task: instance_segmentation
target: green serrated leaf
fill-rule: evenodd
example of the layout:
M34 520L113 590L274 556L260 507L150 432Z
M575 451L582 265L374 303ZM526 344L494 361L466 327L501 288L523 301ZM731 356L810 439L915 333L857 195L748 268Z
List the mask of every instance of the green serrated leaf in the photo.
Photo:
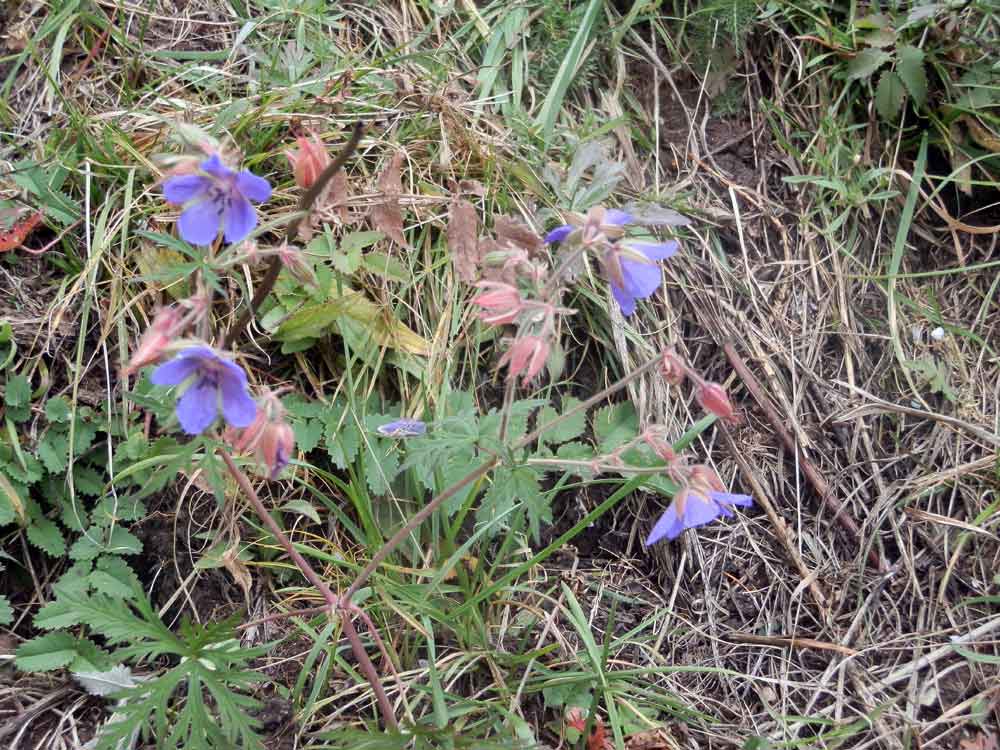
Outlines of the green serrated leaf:
M48 630L63 629L73 627L81 622L80 617L75 607L70 603L61 599L57 599L40 608L33 619L34 627Z
M117 524L112 530L107 546L109 553L118 555L137 554L142 550L142 542L122 526Z
M552 430L545 432L541 438L541 442L553 445L557 445L571 441L577 438L586 430L587 422L587 412L582 410L558 425ZM551 407L546 407L540 411L536 421L536 427L542 427L558 418L555 410ZM567 396L562 399L563 414L579 405L580 400L571 396Z
M522 502L527 513L530 529L537 543L540 536L541 521L551 521L551 511L547 499L541 491L538 474L529 468L519 467L512 469L505 467L496 472L492 484L476 512L476 519L478 524L488 524L511 510L518 501ZM498 525L492 525L493 530L500 531Z
M13 622L14 616L13 610L6 596L0 594L0 626L5 626L9 625Z
M37 449L37 455L50 474L60 474L65 471L68 461L69 442L66 433L61 429L54 429L50 428L39 443Z
M336 420L328 421L326 427L326 448L332 462L340 469L346 469L357 455L361 442L361 435L355 423L348 417L345 422L338 427Z
M5 404L9 407L25 407L30 403L31 391L31 387L30 383L26 377L19 374L8 376L5 386Z
M636 437L639 425L638 418L633 405L628 401L604 406L596 411L593 420L594 432L601 453L607 453L621 446Z
M61 531L55 523L46 517L38 517L33 519L26 531L28 539L32 544L53 557L61 557L66 552L66 543Z
M303 419L318 417L323 416L328 408L318 401L314 401L308 400L298 395L292 395L282 400L282 404L291 416Z
M97 527L90 527L86 532L71 545L68 553L70 558L76 561L86 561L95 559L103 550L103 538L104 534L103 530Z
M105 483L103 477L96 469L91 466L79 463L74 465L73 471L74 485L77 492L83 495L93 497L101 495L104 491Z
M318 444L323 434L324 428L323 422L318 419L311 419L307 420L297 420L292 423L297 448L305 453L312 451Z
M79 455L90 449L97 432L96 427L89 422L77 420L74 427L73 436L73 450L75 455Z
M895 122L898 118L903 102L905 94L903 83L895 72L886 71L881 74L876 90L875 101L877 110L882 118L889 122Z
M390 484L399 471L399 451L393 440L373 440L371 444L371 449L366 453L365 472L369 489L372 495L378 497L385 495L388 491Z
M45 406L45 410L46 416L50 422L64 423L68 421L70 417L70 406L67 400L62 397L54 397L47 400Z
M22 644L15 653L15 663L18 669L28 672L39 672L50 671L67 666L77 658L78 641L66 632L53 632L32 639Z
M903 45L897 49L898 59L896 71L917 107L925 104L927 97L928 83L924 66L924 52L920 49L911 45Z
M121 580L110 573L102 570L95 570L87 578L95 591L106 595L114 599L123 599L135 597L136 593L131 584L126 580Z
M872 48L866 48L855 55L847 65L848 80L867 79L883 65L891 61L892 55L884 50Z

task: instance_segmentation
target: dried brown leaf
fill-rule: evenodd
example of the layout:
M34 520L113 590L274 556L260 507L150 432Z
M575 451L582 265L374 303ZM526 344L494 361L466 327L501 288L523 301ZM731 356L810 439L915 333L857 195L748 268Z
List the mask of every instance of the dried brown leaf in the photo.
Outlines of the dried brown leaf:
M470 179L464 179L459 182L458 191L463 194L474 195L481 197L485 197L485 188L479 181Z
M626 750L674 750L677 746L676 741L673 741L668 731L662 728L654 728L654 729L638 732L631 735L625 738L625 746Z
M245 596L249 598L250 593L253 584L251 575L248 567L238 556L238 540L224 552L222 556L222 561L224 566L244 592Z
M402 185L400 172L404 155L402 151L397 151L377 181L377 190L384 195L384 201L372 206L370 215L373 226L376 230L381 231L395 242L405 248L410 249L410 245L406 240L403 233L403 221L399 198L402 192Z
M498 242L502 245L509 244L526 251L533 256L541 254L544 247L544 242L532 229L522 222L512 217L504 216L495 216L494 223L494 229Z
M478 238L478 221L475 207L468 201L455 195L451 201L449 208L449 218L446 233L448 246L456 273L461 280L467 283L472 283L478 280L480 267L482 260Z

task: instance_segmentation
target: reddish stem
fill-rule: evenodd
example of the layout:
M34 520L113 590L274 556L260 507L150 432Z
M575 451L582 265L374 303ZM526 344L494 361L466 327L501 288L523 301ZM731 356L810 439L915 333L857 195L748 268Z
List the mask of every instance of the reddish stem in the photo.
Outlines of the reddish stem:
M304 557L300 554L263 504L247 477L237 466L229 454L221 448L217 452L222 458L229 472L260 519L283 548L304 576L322 595L327 604L326 611L338 611L342 613L341 624L359 667L373 689L385 726L394 730L399 729L393 709L383 688L377 670L368 655L351 619L352 609L358 610L349 604L349 598L342 598L335 595Z

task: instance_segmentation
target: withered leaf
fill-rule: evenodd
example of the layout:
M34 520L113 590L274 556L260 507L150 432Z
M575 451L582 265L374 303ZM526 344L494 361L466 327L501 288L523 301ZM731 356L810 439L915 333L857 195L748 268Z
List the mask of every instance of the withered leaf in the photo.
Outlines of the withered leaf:
M460 279L468 284L478 280L482 258L478 238L478 221L475 207L468 201L456 195L452 198L449 208L449 217L446 232L448 246L455 271Z
M464 179L459 182L458 191L465 194L475 195L479 197L485 197L485 188L479 181L470 179Z
M533 256L540 254L544 247L544 241L532 229L522 222L512 217L497 215L494 219L494 229L498 242L502 245L509 244L526 251Z
M324 201L327 207L337 214L341 221L346 224L351 219L350 210L346 204L349 199L352 195L346 173L341 169L333 177L327 189L324 197Z
M384 233L395 242L405 248L411 249L403 234L403 221L399 198L402 192L402 185L400 172L404 153L400 150L395 153L389 164L380 176L377 182L377 190L384 195L383 201L372 206L370 215L374 228Z
M677 745L676 741L672 741L669 734L664 728L655 728L655 729L638 732L625 738L625 744L626 750L673 750Z

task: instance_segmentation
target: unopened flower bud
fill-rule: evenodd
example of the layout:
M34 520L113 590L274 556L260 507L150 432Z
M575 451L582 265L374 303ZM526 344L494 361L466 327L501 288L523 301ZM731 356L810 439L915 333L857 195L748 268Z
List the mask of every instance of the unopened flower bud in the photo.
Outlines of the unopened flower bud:
M183 315L179 307L171 306L158 311L149 327L142 337L133 355L124 372L126 376L133 374L143 367L159 361L167 352L168 347L180 332L183 321Z
M502 282L480 282L475 285L484 291L472 299L472 303L484 309L479 315L480 320L490 325L502 325L514 322L524 308L524 303L516 287Z
M298 146L297 150L286 151L286 155L292 167L295 180L298 186L304 189L310 188L316 181L325 168L329 165L331 160L328 152L320 140L315 136L306 137L300 136L295 140Z
M289 462L295 441L294 433L290 425L284 421L273 422L269 421L263 428L257 444L257 453L258 459L267 469L271 479L276 479Z
M281 262L284 267L296 280L305 285L316 286L318 282L313 270L306 260L301 250L284 242L278 249L278 255Z
M662 355L661 368L661 374L668 384L677 386L682 383L686 375L686 368L683 361L674 349L666 349Z
M739 419L725 389L720 384L709 382L704 382L698 388L695 395L698 402L704 409L723 420L732 424L737 424Z
M276 479L289 462L294 446L295 440L293 428L287 423L285 410L276 394L268 390L259 399L256 417L250 425L240 432L228 428L224 437L238 453L254 452L259 463L267 472L270 479Z
M523 382L529 382L541 371L551 350L551 346L548 340L540 336L530 335L516 338L509 349L500 360L500 366L508 365L508 378L516 378L519 374L523 376Z

